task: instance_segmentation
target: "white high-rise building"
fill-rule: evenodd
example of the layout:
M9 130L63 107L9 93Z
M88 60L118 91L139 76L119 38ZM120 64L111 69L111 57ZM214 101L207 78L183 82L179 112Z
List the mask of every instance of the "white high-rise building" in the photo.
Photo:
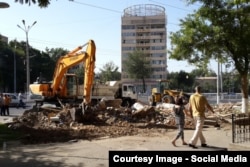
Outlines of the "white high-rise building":
M128 53L132 53L136 50L141 50L145 56L149 57L150 62L152 69L151 69L153 73L150 77L145 79L146 83L147 89L150 93L152 87L156 87L157 80L163 79L167 79L167 42L166 19L165 8L161 6L150 4L143 4L139 5L135 5L124 9L123 15L121 19L122 20L121 31L121 65L122 81L125 83L132 83L136 84L139 89L142 88L142 81L130 78L125 69L124 62L127 58Z

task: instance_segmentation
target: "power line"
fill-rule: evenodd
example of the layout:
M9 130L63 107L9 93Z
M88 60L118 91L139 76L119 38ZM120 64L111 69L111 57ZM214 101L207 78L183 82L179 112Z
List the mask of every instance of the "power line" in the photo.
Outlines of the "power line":
M29 39L33 42L31 43L43 44L51 46L61 46L59 47L63 46L69 48L67 47L73 48L71 47L75 47L75 45L71 44L60 43L60 42L47 41L36 39ZM82 5L89 6L91 7L100 9L112 12L119 13L119 14L123 12L119 11L103 7L102 7L95 5L81 2L72 0L70 0L71 2ZM164 5L174 8L181 10L187 11L190 12L190 10L188 10L174 6L152 0L148 0L150 1ZM178 24L174 23L168 23L168 24L176 26L180 26ZM69 23L64 23L67 24ZM166 31L169 32L171 31ZM79 22L81 22L80 20ZM63 24L62 22L61 24ZM44 47L43 49L45 49Z
M43 44L48 46L45 46L49 49L54 48L62 48L64 47L68 49L66 50L70 50L76 48L74 47L78 47L74 44L69 44L63 43L52 41L41 40L32 38L29 38L30 44L31 42L30 46L36 48L34 49L39 49L43 50L46 49L36 45L41 45ZM117 53L117 54L121 52L118 50L103 48L98 47L98 52L99 52L103 55L108 55L112 54ZM20 39L18 40L23 39L24 41L24 38L14 38L16 39Z
M181 10L189 12L193 12L192 11L185 9L181 8L171 5L164 3L159 2L152 0L148 0L152 2L153 2L167 6Z
M100 9L109 11L117 13L121 13L123 12L119 11L107 8L102 7L95 5L85 3L72 0L70 0L71 2L83 5L88 6L95 8L99 8ZM189 12L193 12L192 11L187 9L181 8L171 5L165 3L157 2L159 1L150 0L149 1L160 4L174 8L185 11Z
M92 7L97 8L104 10L105 10L117 13L123 13L120 11L115 10L102 7L90 4L85 3L72 0L70 0L71 2L76 3L83 5Z

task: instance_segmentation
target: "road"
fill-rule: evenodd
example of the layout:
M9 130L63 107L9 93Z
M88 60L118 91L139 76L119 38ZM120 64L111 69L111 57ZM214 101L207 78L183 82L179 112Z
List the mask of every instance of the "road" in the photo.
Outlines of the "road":
M14 119L13 118L21 116L25 110L28 110L32 108L35 103L33 102L28 102L27 104L26 102L26 106L23 110L23 108L10 107L9 110L10 115L8 116L0 116L0 123L5 123L10 122Z
M179 147L175 147L170 143L177 133L175 129L167 129L167 134L164 135L160 133L155 136L144 136L140 135L130 136L126 136L115 138L106 138L94 140L79 140L63 143L54 143L34 145L16 145L8 142L5 150L0 149L0 162L1 166L16 167L56 167L60 166L67 167L109 167L109 150L123 151L122 150L150 151L154 150L159 151L187 151L191 154L193 153L189 151L213 151L226 150L231 142L231 131L224 128L218 130L213 127L204 129L204 134L211 148L204 148L200 147L197 149L193 149L187 146L180 145L182 141L178 140L177 145ZM193 130L185 130L185 137L187 142L192 136Z

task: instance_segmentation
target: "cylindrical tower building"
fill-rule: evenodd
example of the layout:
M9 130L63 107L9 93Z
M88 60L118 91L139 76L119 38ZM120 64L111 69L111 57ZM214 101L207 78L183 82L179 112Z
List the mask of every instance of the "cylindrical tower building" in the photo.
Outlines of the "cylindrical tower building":
M167 22L166 19L165 8L161 6L152 4L141 4L137 5L131 6L125 9L123 13L121 27L121 63L122 81L126 83L135 83L138 87L142 86L142 82L140 80L136 81L135 79L130 78L126 71L126 68L124 64L128 56L128 53L132 53L136 50L139 50L143 52L145 56L149 58L151 66L152 75L146 79L147 90L150 92L152 87L156 87L157 80L162 79L167 79L167 35L166 26Z

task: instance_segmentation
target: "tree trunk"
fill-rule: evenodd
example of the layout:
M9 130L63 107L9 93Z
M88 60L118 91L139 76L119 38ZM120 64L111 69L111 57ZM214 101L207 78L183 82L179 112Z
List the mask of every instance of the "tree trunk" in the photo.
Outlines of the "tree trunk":
M248 76L246 72L245 74L241 74L241 81L242 87L241 85L242 99L242 108L241 112L244 113L248 112Z

